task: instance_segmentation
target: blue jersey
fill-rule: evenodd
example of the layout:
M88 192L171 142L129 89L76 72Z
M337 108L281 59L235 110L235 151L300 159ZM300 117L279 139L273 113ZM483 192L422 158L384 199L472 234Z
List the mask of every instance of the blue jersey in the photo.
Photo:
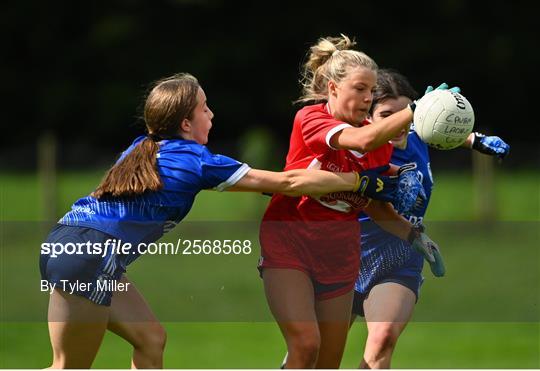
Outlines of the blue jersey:
M367 293L372 286L389 275L410 276L416 276L420 277L423 265L423 259L422 255L413 250L407 242L383 230L366 215L362 213L359 217L361 224L361 266L359 276L356 282L355 290L361 293ZM430 198L433 185L433 180L430 167L428 147L412 129L408 135L407 145L404 150L395 148L390 162L398 166L413 162L417 164L417 170L426 193L427 199L422 209L417 210L413 213L402 215L413 224L421 223L425 214Z
M171 229L185 217L191 208L197 193L204 189L215 189L220 191L235 184L239 180L250 170L249 166L226 156L212 154L206 147L190 140L173 139L161 141L157 157L157 168L164 187L158 191L145 193L135 197L103 197L99 199L89 196L80 199L72 205L72 209L61 218L58 223L66 225L87 227L95 229L134 245L143 242L149 242L157 240L166 232ZM146 137L141 136L124 152L118 161L122 160L128 153Z

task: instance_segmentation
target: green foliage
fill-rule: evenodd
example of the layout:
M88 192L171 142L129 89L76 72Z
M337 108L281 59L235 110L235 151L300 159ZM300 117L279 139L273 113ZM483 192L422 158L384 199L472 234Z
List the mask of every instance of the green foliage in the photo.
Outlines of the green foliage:
M513 221L540 220L540 173L533 171L517 171L515 172L497 172L494 179L495 195L495 207L497 211L496 220ZM463 221L475 219L474 200L476 190L474 186L474 179L469 173L447 172L445 173L434 173L435 183L429 207L425 219L440 221Z
M268 128L261 126L255 126L246 131L240 139L239 141L240 153L240 160L249 164L252 168L265 169L279 169L280 167L281 158L275 156L277 149L277 142L272 132Z

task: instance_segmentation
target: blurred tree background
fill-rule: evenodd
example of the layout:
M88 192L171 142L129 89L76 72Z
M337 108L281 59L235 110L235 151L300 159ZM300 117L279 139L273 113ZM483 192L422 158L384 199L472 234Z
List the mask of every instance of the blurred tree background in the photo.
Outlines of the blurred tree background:
M197 76L204 88L215 117L209 146L213 151L235 156L257 152L257 144L246 149L243 141L260 140L262 148L270 147L272 161L261 159L263 166L279 168L283 165L295 107L292 103L299 95L299 70L308 48L320 37L343 33L355 38L359 48L374 58L381 67L393 67L408 76L418 91L443 81L459 86L475 108L477 130L500 135L512 145L512 153L504 167L537 166L539 162L537 120L533 101L538 85L532 82L540 64L537 26L533 25L538 6L534 2L495 0L488 3L462 0L400 2L370 1L285 1L281 2L204 0L128 0L83 2L53 1L15 1L4 4L1 16L4 48L2 63L4 94L3 134L0 138L0 168L6 170L35 170L37 162L36 142L44 132L53 132L59 144L59 167L66 169L84 169L108 166L133 138L143 132L140 107L149 84L159 78L184 70ZM469 152L457 150L451 154L432 153L438 167L470 166Z

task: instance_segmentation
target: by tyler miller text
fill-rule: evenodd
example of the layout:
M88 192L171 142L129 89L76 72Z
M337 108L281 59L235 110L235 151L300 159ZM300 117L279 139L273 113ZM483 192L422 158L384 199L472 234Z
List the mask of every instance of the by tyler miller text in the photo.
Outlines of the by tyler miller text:
M77 280L72 282L65 280L61 280L57 283L45 280L41 280L40 289L43 292L48 291L51 295L55 289L59 289L70 294L96 291L101 292L105 291L110 292L123 292L127 291L131 283L127 282L120 282L112 279L110 280L97 280L93 282L86 282Z

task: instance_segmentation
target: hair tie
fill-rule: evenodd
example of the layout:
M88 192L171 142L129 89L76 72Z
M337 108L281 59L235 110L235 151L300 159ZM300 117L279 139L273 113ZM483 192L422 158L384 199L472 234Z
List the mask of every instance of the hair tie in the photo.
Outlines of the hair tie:
M163 140L163 138L156 134L150 133L149 135L148 133L148 138L155 142L159 142L159 141Z
M154 141L154 142L158 142L164 140L172 140L177 139L181 140L185 139L183 138L179 135L174 135L164 136L152 133L150 134L148 134L148 138Z

